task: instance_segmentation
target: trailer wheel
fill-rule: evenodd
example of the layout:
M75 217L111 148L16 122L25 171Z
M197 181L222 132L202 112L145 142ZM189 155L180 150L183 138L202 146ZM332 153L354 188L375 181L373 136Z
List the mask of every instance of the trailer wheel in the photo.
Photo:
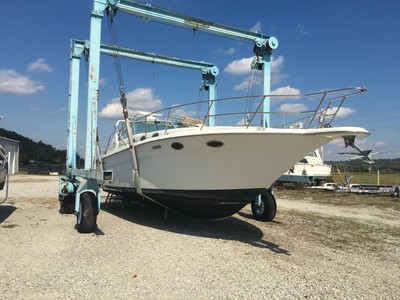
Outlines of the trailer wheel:
M80 211L77 218L77 228L78 232L83 233L93 233L96 227L97 215L97 199L93 193L86 192L81 194L80 199Z
M260 199L256 199L251 202L251 206L253 215L256 220L265 222L269 222L273 220L276 214L277 207L275 198L271 193L270 191L266 190L266 191L262 193Z
M74 196L72 197L69 196L60 201L60 206L59 213L62 214L72 214L74 213L75 203L75 198Z

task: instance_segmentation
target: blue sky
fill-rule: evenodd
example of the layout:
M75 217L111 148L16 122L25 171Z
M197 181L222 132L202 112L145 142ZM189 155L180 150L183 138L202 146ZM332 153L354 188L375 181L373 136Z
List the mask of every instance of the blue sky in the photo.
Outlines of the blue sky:
M280 46L273 52L272 77L272 90L283 89L305 93L351 86L366 86L368 93L352 99L345 104L348 114L337 120L336 125L352 125L364 127L371 132L371 137L357 141L361 147L384 152L375 158L389 158L400 157L400 30L400 2L395 0L377 1L305 1L273 0L269 1L149 0L151 4L207 20L249 30L255 30L277 38ZM80 0L58 1L42 0L38 1L9 1L0 20L0 35L2 39L0 54L0 114L3 118L0 122L1 127L11 130L37 141L41 140L59 149L66 149L66 144L70 39L89 39L90 15L93 4L92 0ZM155 22L145 21L133 16L118 13L115 20L118 44L125 47L171 56L214 63L219 67L218 86L218 97L244 96L248 71L241 71L253 57L251 44L180 28ZM198 89L201 79L200 72L135 61L122 60L122 72L130 106L135 107L140 99L144 110L158 109L172 104L195 101L199 95ZM99 112L100 143L106 144L116 119L123 117L113 103L119 95L113 60L102 55ZM336 152L343 152L343 143L334 142L325 148L325 160L347 160ZM82 62L81 74L80 117L84 117L87 73ZM102 42L108 44L110 40L105 18L102 29ZM79 123L80 144L84 138L85 121Z

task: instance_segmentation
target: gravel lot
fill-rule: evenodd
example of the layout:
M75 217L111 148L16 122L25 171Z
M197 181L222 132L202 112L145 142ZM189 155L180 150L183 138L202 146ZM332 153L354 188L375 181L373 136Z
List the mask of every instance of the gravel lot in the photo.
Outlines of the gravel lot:
M12 175L10 182L9 199L0 205L0 299L7 299L371 299L400 299L400 212L388 209L320 204L277 194L278 213L273 223L261 223L252 219L250 206L235 215L222 221L210 221L189 217L170 211L164 220L164 210L152 205L128 204L117 202L103 205L98 218L98 228L94 234L80 234L73 228L77 218L72 215L59 215L58 210L58 176ZM1 200L6 192L0 191Z

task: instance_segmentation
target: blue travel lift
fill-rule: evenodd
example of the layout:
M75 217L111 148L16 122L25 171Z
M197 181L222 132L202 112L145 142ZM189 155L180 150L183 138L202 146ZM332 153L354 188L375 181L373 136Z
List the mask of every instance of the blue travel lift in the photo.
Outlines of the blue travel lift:
M253 43L255 58L252 64L253 69L262 70L262 95L270 95L270 69L272 50L277 49L278 43L277 38L203 20L146 4L129 0L95 0L91 15L90 30L90 42L84 42L75 40L71 41L69 100L69 111L67 137L66 176L60 177L59 188L60 213L74 213L77 217L77 230L82 233L92 232L96 229L97 217L100 210L101 195L100 190L104 175L100 163L101 158L98 152L97 113L99 94L100 54L116 55L138 59L155 61L156 56L159 62L183 67L200 68L203 73L203 81L205 89L209 91L209 99L211 104L210 115L215 115L215 107L212 102L216 97L216 88L215 77L218 73L218 68L210 64L203 65L191 61L159 56L150 53L140 56L143 52L105 45L101 45L101 23L105 12L110 18L114 18L118 11L138 16L146 20L151 20L163 22L240 40ZM85 163L83 169L79 169L76 164L77 144L77 132L80 60L83 54L89 59L88 77L87 117L85 151ZM269 221L274 218L276 210L275 199L269 189L252 203L252 210L256 220ZM263 112L261 123L263 127L269 127L270 98L266 97L263 103ZM215 119L211 119L209 125L215 125Z
M81 232L92 232L96 222L95 216L99 210L100 192L98 186L102 183L104 175L99 164L100 160L100 155L96 152L95 164L88 174L85 170L76 169L76 161L72 158L76 157L77 115L78 96L73 92L79 90L79 71L76 75L71 72L70 100L69 107L69 121L67 159L67 176L60 178L60 191L59 196L61 213L74 213L78 216L77 229ZM216 81L216 77L219 72L218 68L213 64L205 62L200 62L164 56L152 53L102 44L100 48L101 53L106 55L115 56L117 52L119 57L123 57L156 63L193 69L200 70L202 74L202 84L201 88L209 92L209 100L211 104L215 98L217 88ZM79 70L80 61L82 56L86 57L90 51L90 41L71 40L71 70ZM87 216L83 213L84 209L89 210L87 214L91 218L86 222ZM85 178L93 174L92 178Z

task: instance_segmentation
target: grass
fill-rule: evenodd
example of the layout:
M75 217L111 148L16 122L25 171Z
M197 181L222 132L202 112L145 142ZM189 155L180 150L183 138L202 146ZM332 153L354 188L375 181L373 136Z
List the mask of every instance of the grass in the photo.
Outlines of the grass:
M301 190L279 190L275 191L276 198L278 198L278 200L280 196L286 196L290 197L294 199L311 201L311 202L335 205L348 206L372 206L383 209L392 209L400 212L400 200L397 199L399 198L391 197L387 194L383 195L358 195L353 193L345 192L329 192L307 189L303 189Z
M359 222L355 220L348 218L332 216L327 216L315 213L296 211L298 210L292 210L281 213L292 219L290 221L293 232L298 232L294 228L298 228L302 236L334 249L348 251L352 249L359 249L360 247L373 252L379 252L384 245L394 247L398 247L400 234L397 228L380 224Z
M378 184L378 172L366 172L348 173L344 173L338 174L340 173L333 172L330 179L334 182L342 183L345 176L352 176L351 183ZM379 185L400 185L400 174L392 173L379 173ZM333 167L332 170L333 171Z
M360 220L345 216L339 216L299 210L298 209L279 211L280 217L286 219L291 228L290 232L294 237L300 235L306 240L309 240L336 250L349 251L366 251L375 253L379 253L384 249L390 252L399 247L400 247L400 234L399 227L385 224L371 220ZM286 197L292 199L335 206L351 206L357 209L357 207L375 207L382 210L392 209L400 212L400 201L388 195L358 195L347 192L329 192L307 189L302 189L298 190L277 190L274 192L277 199Z

